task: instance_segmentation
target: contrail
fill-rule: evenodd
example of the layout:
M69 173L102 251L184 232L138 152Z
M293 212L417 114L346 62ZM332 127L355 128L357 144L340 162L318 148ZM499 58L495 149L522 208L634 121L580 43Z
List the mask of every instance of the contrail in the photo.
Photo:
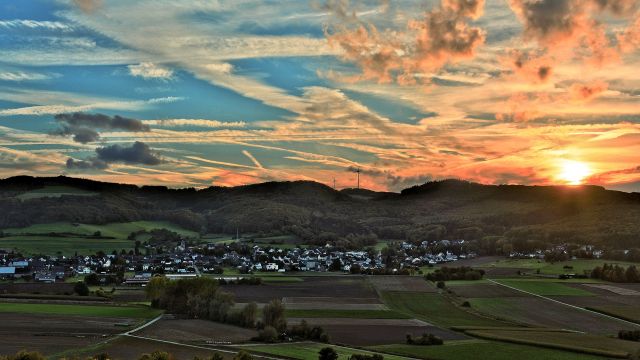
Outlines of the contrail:
M242 153L246 156L260 169L264 169L264 168L260 162L248 151L246 150L242 150Z

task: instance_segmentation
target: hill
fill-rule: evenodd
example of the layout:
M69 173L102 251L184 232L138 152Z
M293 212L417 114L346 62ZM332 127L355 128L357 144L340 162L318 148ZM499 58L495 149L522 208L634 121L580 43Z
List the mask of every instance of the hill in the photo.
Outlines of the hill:
M506 244L522 251L548 244L566 243L593 244L620 249L640 247L640 194L612 191L596 186L545 186L485 185L455 180L436 181L406 189L399 193L384 193L361 189L347 189L339 191L318 183L306 181L265 183L235 187L211 187L200 190L118 184L66 177L36 177L20 176L0 180L0 229L25 227L35 224L63 222L90 224L121 223L135 221L169 221L186 229L203 233L235 233L237 228L242 232L268 236L291 235L303 243L318 244L341 242L356 247L383 239L397 239L414 241L452 239L465 239L483 253L501 252Z

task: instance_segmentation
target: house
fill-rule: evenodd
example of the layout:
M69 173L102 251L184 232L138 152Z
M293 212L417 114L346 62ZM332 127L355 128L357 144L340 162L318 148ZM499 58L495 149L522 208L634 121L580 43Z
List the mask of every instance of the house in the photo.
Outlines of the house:
M11 266L4 266L0 267L0 279L11 279L15 277L16 269L15 267Z
M47 283L55 283L56 279L56 275L54 273L43 271L44 272L39 272L35 273L34 277L35 281Z
M277 271L279 267L276 263L267 263L265 269L267 271Z

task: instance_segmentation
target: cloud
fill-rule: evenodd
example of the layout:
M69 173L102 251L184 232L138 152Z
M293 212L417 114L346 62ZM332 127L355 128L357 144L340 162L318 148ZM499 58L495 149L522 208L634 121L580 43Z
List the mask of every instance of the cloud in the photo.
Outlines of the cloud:
M224 122L216 120L198 119L163 119L161 120L143 120L142 123L152 126L173 127L181 127L192 126L196 127L219 128L243 128L247 125L245 121Z
M78 7L84 12L87 13L91 13L93 12L102 6L102 0L73 0L73 3Z
M253 162L256 167L260 169L264 169L263 165L248 151L246 150L242 150L242 153Z
M32 106L0 110L0 116L14 116L19 115L26 116L30 115L32 116L53 115L67 113L83 112L96 109L131 110L138 110L149 105L171 103L185 99L181 97L164 97L146 100L116 101L99 101L86 104L77 105L57 104ZM70 101L77 101L75 98ZM37 95L37 91L32 92Z
M414 19L407 22L405 30L397 30L387 29L380 31L375 25L359 22L355 28L350 28L349 24L340 24L325 31L329 44L343 50L342 58L358 65L362 71L361 75L344 80L374 80L380 83L396 82L400 84L413 84L421 75L437 71L445 65L459 60L473 57L477 48L485 42L485 32L478 27L470 26L467 21L476 19L482 15L485 0L442 0L440 5L423 14L423 18L419 20Z
M541 75L538 79L529 75L536 73L530 69L551 69L553 63L574 59L579 59L591 65L600 66L607 63L616 62L620 59L620 53L636 48L638 44L635 24L638 20L623 33L618 35L618 47L611 43L610 38L607 34L607 26L598 19L605 13L617 18L627 18L638 9L638 0L510 0L509 4L523 25L523 35L526 40L535 42L541 47L519 58L515 71L524 70L525 77L534 81L545 80Z
M97 148L96 153L98 159L108 163L119 162L131 164L158 165L164 161L156 152L152 151L148 145L141 142L137 141L129 147L122 146L117 144L104 147Z
M168 80L172 78L174 74L172 70L150 62L143 62L136 65L129 65L128 68L132 76L141 77L147 79L157 79Z
M568 90L570 98L575 101L586 101L590 100L604 92L608 89L608 84L602 81L598 81L590 84L576 83L571 85Z
M30 81L34 81L47 80L51 79L57 76L47 74L37 73L29 73L21 71L10 71L6 72L0 72L0 81L11 81L15 82Z
M73 140L84 144L90 142L94 142L100 140L99 132L95 129L108 130L122 130L134 132L146 132L150 131L149 125L143 123L139 120L130 118L122 117L117 115L112 117L104 114L90 114L78 112L69 114L59 114L55 116L55 120L61 124L61 128L53 132L54 135L66 136L73 135Z
M108 164L105 162L95 158L93 158L86 160L76 160L72 158L68 158L66 162L66 168L76 170L85 170L100 169L104 169L108 168Z
M66 162L66 167L69 169L79 170L102 169L107 169L111 163L117 163L151 165L158 165L164 162L162 158L146 144L142 142L136 141L130 146L125 146L117 144L103 147L99 147L95 149L96 155L84 160L77 160L69 157Z
M70 31L74 29L73 26L65 23L54 21L42 21L22 19L17 19L13 20L0 20L0 28L19 28L40 29L51 30Z

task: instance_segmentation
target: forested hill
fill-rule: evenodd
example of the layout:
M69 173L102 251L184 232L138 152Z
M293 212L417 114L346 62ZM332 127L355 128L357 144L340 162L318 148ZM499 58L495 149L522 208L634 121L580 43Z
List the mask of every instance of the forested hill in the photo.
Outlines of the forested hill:
M187 228L205 233L234 233L239 228L244 233L257 233L265 235L294 235L303 242L319 244L358 237L408 240L412 241L454 239L475 240L487 248L510 242L517 249L525 249L544 243L596 243L618 248L640 247L640 194L611 191L595 186L564 187L560 186L492 186L453 180L432 182L406 189L400 193L378 192L361 189L336 190L321 184L307 181L287 182L272 182L236 187L211 187L204 189L169 189L165 187L124 185L65 177L34 177L21 176L0 180L0 228L21 227L38 223L69 222L98 224L139 220L167 220Z

